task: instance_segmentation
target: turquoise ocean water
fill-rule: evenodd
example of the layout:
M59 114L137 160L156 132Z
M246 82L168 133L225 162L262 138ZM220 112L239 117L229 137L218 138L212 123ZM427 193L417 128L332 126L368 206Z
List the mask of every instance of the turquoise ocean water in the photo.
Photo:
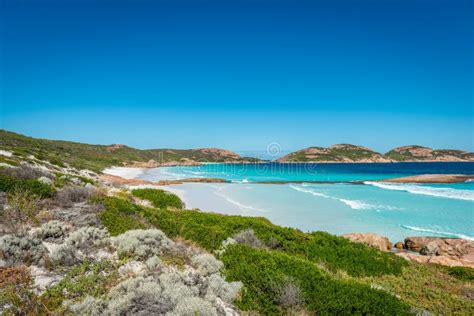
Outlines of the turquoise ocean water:
M288 164L240 165L214 164L192 167L172 167L149 169L138 177L143 179L154 180L199 177L214 177L229 180L229 184L189 184L177 185L172 187L183 192L188 206L230 214L257 216L263 216L280 225L295 227L306 231L321 230L336 234L355 232L374 232L388 237L393 241L401 240L407 236L426 235L474 239L474 182L451 184L432 184L428 185L375 183L373 180L420 174L447 173L474 174L474 163L398 163L396 164ZM302 181L302 183L286 184L256 184L261 181ZM323 183L312 183L304 181L319 181ZM350 183L356 180L358 184Z

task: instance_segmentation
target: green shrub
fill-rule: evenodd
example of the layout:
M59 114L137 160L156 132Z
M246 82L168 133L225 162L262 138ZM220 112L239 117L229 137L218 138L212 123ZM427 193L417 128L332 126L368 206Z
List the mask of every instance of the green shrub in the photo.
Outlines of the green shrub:
M138 206L125 200L116 198L109 198L106 197L95 200L104 204L105 209L99 216L103 225L104 225L112 236L116 236L129 230L145 228L145 225L141 222L140 217L141 208Z
M52 287L47 289L45 293L42 296L42 300L49 310L59 309L64 301L70 299L78 299L89 295L95 297L105 294L110 286L116 278L116 274L111 263L107 261L101 261L93 264L87 261L86 261L69 271L63 279L59 283Z
M184 207L183 203L178 196L163 190L153 189L136 189L131 192L134 196L150 201L154 207L162 209L170 208L181 209Z
M338 315L359 314L382 315L404 315L409 314L409 307L390 294L353 281L347 281L334 279L322 272L313 262L277 251L257 249L244 245L232 245L226 250L221 258L225 265L224 273L228 281L240 280L244 283L245 288L240 299L236 304L243 310L256 310L263 314L280 314L281 310L277 303L274 284L282 282L289 278L296 281L300 287L306 303L306 309L319 315Z
M41 198L48 198L52 196L55 190L49 185L34 179L30 179L26 180L8 176L0 174L0 192L4 192L25 191L36 195Z
M400 274L402 267L407 265L406 261L390 253L384 253L361 244L353 243L345 239L322 232L304 233L296 229L280 227L275 225L263 218L232 216L188 210L178 211L143 209L144 216L154 225L171 237L179 236L195 242L210 251L219 249L224 240L246 229L252 229L257 237L265 243L276 240L278 244L278 250L291 255L296 255L314 262L323 261L331 271L344 270L350 274L355 276L393 274Z
M474 270L473 268L465 267L450 267L448 270L448 274L449 274L458 279L465 281L474 281Z

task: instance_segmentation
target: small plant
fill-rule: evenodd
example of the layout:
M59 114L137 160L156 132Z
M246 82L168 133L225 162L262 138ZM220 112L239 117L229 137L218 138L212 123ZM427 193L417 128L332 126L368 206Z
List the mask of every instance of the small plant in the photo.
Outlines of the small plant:
M73 268L66 274L64 278L55 285L47 289L43 295L43 298L49 309L55 309L61 306L64 300L78 299L90 296L97 297L106 294L109 287L114 284L114 281L117 277L113 265L107 261L92 262L88 260L85 260Z
M272 287L275 294L275 303L287 310L296 311L300 310L304 305L303 294L300 287L293 278L285 276L282 282L273 285Z
M0 174L0 191L4 192L9 193L17 191L24 191L35 195L40 198L48 198L52 196L54 192L53 188L49 185L41 182L35 179L30 179L26 180Z
M448 274L449 274L458 279L465 281L474 281L474 270L473 268L465 267L452 267L448 268Z
M7 194L7 205L2 213L2 220L5 225L9 227L11 231L21 231L25 229L26 225L30 224L34 225L38 224L38 203L39 201L37 197L24 190L19 189L14 191Z
M13 265L18 263L33 264L37 264L41 262L44 258L47 253L47 249L43 246L41 240L27 236L19 236L11 234L0 237L0 257L4 259L8 264Z
M36 168L26 165L21 165L21 166L14 168L8 168L0 169L0 173L5 175L8 176L20 179L25 180L37 179L41 177L45 177L51 179L55 178L52 175L47 172L40 169Z
M63 240L67 235L69 230L67 226L62 222L56 220L52 220L42 225L38 232L36 234L37 237L42 239L44 240L56 242Z
M174 243L161 231L157 229L152 229L144 230L141 229L137 230L131 230L117 236L112 240L117 249L117 253L122 257L130 257L138 259L145 259L155 255L160 255L171 248Z
M46 314L46 310L40 299L33 290L32 281L31 276L28 269L22 265L18 267L0 267L0 310L2 311L2 315L42 315Z
M52 252L50 256L53 262L63 265L73 265L84 260L94 260L94 254L98 248L105 247L110 244L109 234L105 229L101 229L94 227L84 227L70 234L63 244Z
M218 260L213 256L209 254L200 254L192 257L192 262L199 272L203 274L204 275L209 275L215 273L216 273L224 266L222 262Z
M242 287L242 282L228 282L223 279L220 275L216 274L211 274L208 279L208 294L214 295L221 298L224 302L230 303L236 298Z
M153 189L136 189L131 192L134 196L150 201L156 208L165 209L170 208L179 209L183 209L184 205L180 198L174 194L167 192L163 190Z
M197 315L218 315L215 307L209 302L199 297L186 297L178 303L174 309L172 315L194 316Z
M92 193L92 190L83 187L75 186L66 186L56 193L55 201L61 206L66 207L71 206L75 203L78 203L86 201Z
M232 237L237 243L241 244L245 244L255 248L261 248L265 245L264 244L255 234L254 230L252 229L248 229L241 231Z

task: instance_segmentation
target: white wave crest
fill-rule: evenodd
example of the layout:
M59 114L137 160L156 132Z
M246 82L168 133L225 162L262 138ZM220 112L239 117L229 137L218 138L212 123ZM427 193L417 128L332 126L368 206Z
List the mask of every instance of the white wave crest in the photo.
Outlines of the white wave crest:
M259 212L267 212L267 211L262 209L256 208L255 207L243 204L229 197L222 193L221 192L224 188L223 186L215 191L213 191L214 194L222 198L228 202L239 207L240 210L251 210Z
M353 209L359 210L366 209L366 210L371 209L378 209L382 208L391 209L395 209L391 207L386 207L378 205L372 205L359 200L352 200L339 198L331 196L318 192L293 185L290 185L290 188L301 192L310 194L316 196L322 197L339 201L347 205ZM301 185L306 187L308 186L306 185Z
M372 182L368 181L363 183L384 189L390 190L403 191L408 192L414 194L425 195L444 198L456 199L463 200L474 201L474 191L468 190L464 190L449 188L441 188L435 187L423 186L412 184L396 184L381 182Z
M464 234L447 232L424 228L413 226L405 225L401 225L401 227L408 230L435 234L443 236L448 237L460 238L468 240L474 240L474 237L465 235Z

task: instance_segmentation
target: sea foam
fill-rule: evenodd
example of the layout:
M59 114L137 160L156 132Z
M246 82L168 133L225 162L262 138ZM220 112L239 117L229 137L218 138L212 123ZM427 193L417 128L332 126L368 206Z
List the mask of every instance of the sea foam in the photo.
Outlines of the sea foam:
M425 195L444 198L474 201L474 191L468 190L464 190L449 188L440 188L436 187L424 186L412 184L396 184L380 182L375 182L367 181L363 183L384 189L390 190L403 191L408 192L414 194Z
M468 240L474 240L474 237L468 236L463 234L457 233L446 232L427 228L423 228L414 226L405 225L401 225L401 227L408 230L426 233L430 233L447 237L460 238Z
M359 210L366 209L377 209L382 207L375 205L373 205L369 204L359 200L352 200L339 198L327 195L313 190L307 189L293 185L290 185L290 188L301 192L310 194L316 196L322 197L339 201L347 205L353 209Z

